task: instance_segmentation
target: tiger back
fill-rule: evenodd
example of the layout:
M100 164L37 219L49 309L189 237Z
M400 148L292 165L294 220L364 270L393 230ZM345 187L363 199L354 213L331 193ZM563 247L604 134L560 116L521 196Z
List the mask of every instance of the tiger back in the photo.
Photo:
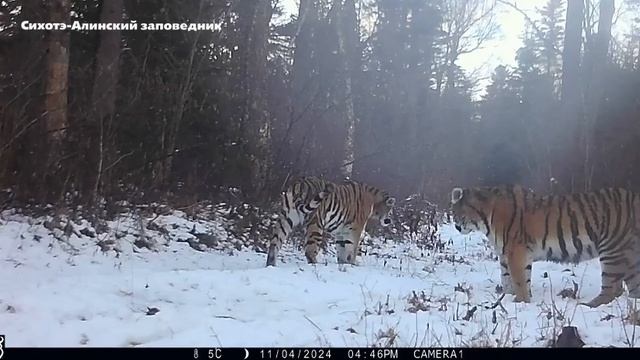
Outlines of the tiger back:
M600 294L584 305L594 307L608 303L623 293L623 282L628 286L630 297L640 298L640 196L624 189L610 188L592 192L566 195L541 196L519 186L502 186L489 188L455 188L451 194L451 208L456 228L463 233L479 230L486 235L496 250L501 265L501 282L505 292L516 295L515 300L529 302L531 295L531 271L533 262L545 260L560 263L577 263L599 257L602 270Z
M320 204L312 216L307 227L307 241L305 247L305 255L309 263L316 263L316 257L319 251L319 246L322 241L324 232L330 233L336 240L337 259L338 263L346 263L355 264L360 244L367 222L371 219L379 221L382 226L387 226L391 224L390 213L395 203L395 199L385 192L373 186L353 181L347 181L343 184L337 185L334 189Z

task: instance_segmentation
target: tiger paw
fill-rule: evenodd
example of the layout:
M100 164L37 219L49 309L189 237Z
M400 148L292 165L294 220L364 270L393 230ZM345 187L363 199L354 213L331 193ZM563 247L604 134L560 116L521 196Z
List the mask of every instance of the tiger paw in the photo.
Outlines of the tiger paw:
M343 265L350 265L357 266L359 265L357 261L355 260L351 260L347 261L338 259L337 262L338 264Z
M500 292L510 295L516 295L515 290L511 284L509 283L507 284L503 284L499 286L500 291L497 292Z
M597 304L590 302L580 302L577 304L581 305L586 306L590 308L595 308L599 306L601 304Z
M270 253L269 253L267 258L266 267L273 266L277 265L276 264L276 257L274 254Z
M530 303L530 296L515 295L514 302L519 302Z
M578 304L583 305L592 308L596 308L602 305L610 303L615 297L616 296L604 295L599 295L595 297L595 298L588 302L581 302Z
M638 286L634 289L630 289L629 292L629 298L637 299L640 298L640 286Z

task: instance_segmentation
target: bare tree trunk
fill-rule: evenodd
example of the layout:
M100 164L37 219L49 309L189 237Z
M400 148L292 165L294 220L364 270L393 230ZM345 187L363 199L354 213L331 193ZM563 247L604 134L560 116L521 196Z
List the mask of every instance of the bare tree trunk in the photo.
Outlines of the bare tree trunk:
M200 36L200 32L196 32L192 41L186 70L179 87L178 96L176 107L171 120L169 124L164 143L164 157L162 161L162 169L161 174L156 185L161 187L165 185L169 179L173 163L174 156L177 137L184 117L186 103L191 92L193 84L195 68L194 60L198 49L198 43Z
M567 6L564 43L562 58L562 81L561 96L564 122L561 133L556 141L559 141L558 147L565 156L557 157L555 167L556 176L562 179L561 183L567 185L571 182L571 176L580 173L581 164L579 160L581 156L579 141L577 136L580 132L582 122L581 117L583 106L582 101L581 71L580 64L584 10L584 0L569 0Z
M594 57L593 70L593 75L598 75L597 79L600 83L594 81L590 89L595 90L601 94L602 94L602 87L599 86L604 78L604 74L600 71L604 69L608 60L608 53L611 36L612 21L615 10L615 5L614 0L601 0L599 6L598 33L596 39L593 56Z
M455 78L456 62L459 56L457 53L458 41L456 40L453 47L450 50L449 59L447 59L446 72L446 78L445 91L452 91L455 87Z
M562 68L562 87L561 96L564 104L571 105L577 100L579 100L580 86L580 61L582 37L582 23L584 8L584 0L568 0L567 7L567 13L565 27L564 47L562 57L563 61Z
M46 76L46 84L44 104L45 108L45 120L48 144L47 158L45 168L45 177L59 185L58 177L53 174L60 169L61 152L68 124L67 108L68 96L69 45L70 39L68 31L51 30L48 35L47 63ZM49 0L47 4L50 22L70 24L70 0ZM53 184L45 184L47 192L58 190Z
M314 91L309 88L305 76L309 76L312 72L313 52L312 47L314 43L315 31L318 15L314 0L300 0L296 34L293 40L293 48L292 85L294 98L292 118L296 118L301 117L302 113L307 110L307 102L311 101L311 95Z
M99 123L99 135L97 172L92 193L92 197L95 201L103 177L103 173L105 156L105 130L110 126L105 126L105 122L113 116L115 112L116 94L116 88L118 83L119 73L119 64L121 49L121 30L113 30L100 32L100 43L96 55L96 59L95 78L92 91L92 100L95 115ZM103 23L118 23L122 21L123 9L123 0L111 0L102 2L101 8L100 21Z
M595 42L592 47L591 59L590 80L587 90L586 102L588 109L585 120L584 137L584 156L582 181L577 182L583 184L584 189L588 191L591 186L591 177L593 165L594 139L593 134L596 120L597 120L600 108L600 103L604 95L604 89L605 73L607 66L612 23L615 7L614 0L601 0L599 6L598 34L595 38Z
M334 0L333 7L339 11L334 11L336 22L336 27L338 42L338 48L342 65L342 75L344 82L344 102L343 111L346 124L345 152L344 165L341 170L343 175L348 178L351 178L353 173L353 164L355 160L354 147L354 139L357 120L354 108L352 85L352 78L354 62L354 54L356 50L352 35L357 31L356 25L355 6L354 0L346 0L343 5L342 0Z
M47 71L45 97L46 124L51 143L56 144L60 143L64 137L67 125L68 78L69 56L69 33L57 30L52 30L49 34L48 42ZM47 3L49 8L50 22L63 23L68 23L70 18L70 4L69 0L52 0Z
M100 31L100 43L96 55L96 59L95 80L93 85L92 100L96 113L100 117L107 117L114 113L116 97L116 86L118 82L119 72L119 63L121 48L121 30ZM110 0L102 2L100 19L101 23L118 23L122 21L123 11L123 0Z
M320 77L320 69L318 63L318 59L322 53L319 49L319 42L316 34L320 25L320 19L317 0L300 0L296 34L292 44L294 49L291 76L292 101L291 114L291 126L293 130L293 124L297 125L298 138L304 139L305 143L300 140L293 141L299 148L299 153L291 165L291 170L295 173L303 159L308 159L313 152L312 147L315 138L316 128L321 117L318 102L320 95L320 81L316 80ZM303 129L307 129L305 133Z
M241 123L241 129L245 144L245 150L248 156L250 164L250 172L248 182L244 187L250 187L250 196L257 199L264 191L268 183L268 172L271 162L271 122L267 104L267 67L268 43L270 32L270 23L272 15L272 9L270 0L245 0L240 2L243 12L240 16L242 20L241 28L243 39L242 60L241 69L243 97L243 113Z
M194 78L198 71L199 67L195 62L198 51L198 45L201 34L200 30L193 33L185 33L185 42L190 40L189 47L189 53L180 78L178 84L178 91L176 92L175 105L172 110L171 115L163 118L163 122L160 142L162 151L161 156L154 165L154 171L153 184L156 189L161 189L167 185L172 173L173 162L176 151L176 147L177 139L184 116L187 102L193 88ZM204 0L198 1L198 14L201 14L204 4ZM187 38L190 34L194 34L191 39ZM200 22L200 15L195 21Z

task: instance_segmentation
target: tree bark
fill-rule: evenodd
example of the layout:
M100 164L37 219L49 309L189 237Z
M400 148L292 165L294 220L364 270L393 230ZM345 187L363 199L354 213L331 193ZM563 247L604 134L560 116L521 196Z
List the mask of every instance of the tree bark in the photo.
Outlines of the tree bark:
M582 186L585 190L589 190L591 186L591 175L593 170L594 136L594 129L600 108L600 104L604 96L604 87L608 58L608 52L610 43L612 22L615 9L615 5L614 0L601 0L599 4L599 9L598 32L592 47L591 60L591 66L586 98L586 112L583 136L584 151L583 172L577 176L576 183Z
M598 32L594 46L594 52L593 54L594 58L593 75L599 75L597 79L601 81L605 75L598 71L602 69L606 66L611 35L612 22L615 9L615 5L614 0L600 0L599 9Z
M561 97L564 105L575 105L576 100L579 100L580 86L580 61L582 38L582 23L584 8L584 0L568 0L567 5L567 13L565 25L565 30L564 45L562 57L563 61L562 68L562 84Z
M160 162L158 174L155 186L161 188L165 186L170 178L173 165L174 156L176 151L176 145L177 139L184 116L187 102L192 90L194 81L194 74L196 70L195 61L201 32L196 31L190 44L189 55L183 75L181 79L177 94L176 105L170 121L164 123L166 127L163 133L162 146L164 156Z
M67 125L68 78L69 56L69 34L67 31L51 30L48 35L47 68L45 97L46 127L51 145L59 145L64 138ZM70 17L70 0L51 0L46 3L49 9L49 21L57 23L69 23Z
M351 178L353 173L353 164L355 160L354 145L355 129L357 125L357 120L354 108L352 85L352 80L353 68L357 63L355 60L356 51L357 31L355 2L352 0L335 0L333 5L338 11L334 12L336 20L336 27L338 42L338 49L342 66L343 87L344 95L343 115L345 122L346 129L344 165L341 170L344 177Z
M56 30L50 30L48 34L48 43L46 59L46 78L44 105L44 115L47 144L45 163L41 168L44 176L39 177L41 182L39 188L42 198L61 195L65 182L60 179L64 176L58 172L62 169L61 161L64 141L66 137L66 129L68 125L68 88L69 50L70 36L68 31ZM49 22L70 24L70 0L52 0L47 2L47 7L49 14Z
M110 116L114 113L116 97L116 88L119 76L119 62L121 50L121 30L113 30L111 31L101 31L99 47L96 53L96 62L95 77L92 94L92 101L97 115L101 118ZM106 0L102 2L100 18L101 23L118 23L122 21L123 9L123 0Z
M245 148L250 162L249 191L250 196L257 199L263 192L268 183L268 172L271 162L271 124L266 95L268 71L267 65L268 43L270 32L270 23L272 15L272 9L270 0L245 0L241 6L245 12L239 16L244 17L241 29L244 38L242 54L241 74L243 83L243 115L241 128L245 141Z
M581 117L583 108L582 101L581 68L580 66L584 9L584 0L567 0L567 12L565 24L565 33L562 57L562 74L561 97L564 124L562 124L560 136L555 140L560 142L558 146L560 152L567 155L558 157L554 169L557 177L562 179L561 183L567 185L571 184L571 175L580 172L581 165L581 154L578 138L575 134L579 133L582 122ZM574 164L574 166L567 165Z
M98 159L96 178L94 184L92 198L96 198L103 176L105 153L106 129L110 126L105 126L105 122L114 115L117 94L116 91L119 75L119 64L121 49L121 30L113 30L100 32L100 43L96 55L96 60L95 77L92 92L92 102L94 109L95 118L99 123ZM100 18L101 23L118 23L122 21L123 9L123 0L109 0L102 2Z

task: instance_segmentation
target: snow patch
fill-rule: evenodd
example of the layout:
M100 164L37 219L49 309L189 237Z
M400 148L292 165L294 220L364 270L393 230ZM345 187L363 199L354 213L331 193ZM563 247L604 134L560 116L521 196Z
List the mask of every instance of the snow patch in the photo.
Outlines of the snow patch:
M495 290L500 281L500 268L481 234L462 235L447 223L438 230L445 247L428 250L408 240L402 243L368 238L359 266L337 265L334 253L321 254L318 265L307 265L302 252L290 246L284 248L277 267L265 268L266 255L248 250L246 246L228 246L238 240L226 231L220 220L193 220L180 212L144 219L144 235L158 245L150 250L135 245L141 236L140 219L125 217L107 224L109 231L98 235L87 221L73 222L72 232L45 227L46 219L34 219L6 210L0 217L0 328L11 346L545 346L568 324L576 326L587 346L630 346L634 327L624 321L630 310L630 300L625 296L594 310L576 304L597 295L600 285L600 267L596 260L573 266L540 262L533 265L532 304L513 303L512 295L502 296ZM197 249L187 240L200 240L196 234L210 234L217 242ZM577 299L557 295L564 289L573 289L578 286ZM95 245L100 241L112 241L112 248ZM156 227L147 226L152 219Z

